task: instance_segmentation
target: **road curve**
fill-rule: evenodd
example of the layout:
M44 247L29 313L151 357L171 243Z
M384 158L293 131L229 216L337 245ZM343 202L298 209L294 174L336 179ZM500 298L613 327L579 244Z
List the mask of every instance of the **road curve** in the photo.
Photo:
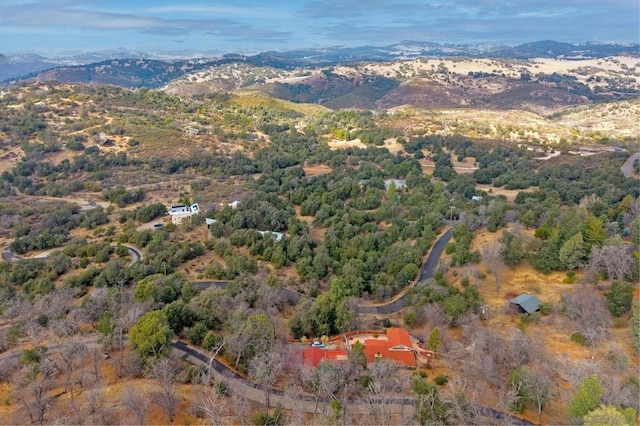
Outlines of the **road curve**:
M452 228L449 228L436 242L433 246L421 270L417 282L421 282L433 278L438 263L446 245L452 237ZM401 295L386 303L378 305L359 305L359 312L367 314L390 314L398 311L406 306L406 290Z
M635 162L636 161L640 160L640 152L636 152L628 158L625 162L621 167L621 170L624 176L627 178L631 177L631 174L633 166Z
M137 262L139 262L143 259L143 255L140 250L133 246L126 244L121 244L127 248L131 261L128 266L130 266ZM8 246L7 248L2 251L1 257L3 261L10 262L14 262L29 259L20 256L16 256L11 250ZM38 259L45 260L49 258L51 253L56 250L61 250L61 248L54 248L41 253L30 259Z

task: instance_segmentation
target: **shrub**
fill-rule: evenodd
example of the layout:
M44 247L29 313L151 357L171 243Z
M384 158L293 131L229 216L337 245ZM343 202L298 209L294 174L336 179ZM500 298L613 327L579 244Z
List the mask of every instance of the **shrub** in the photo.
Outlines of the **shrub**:
M549 315L552 307L551 304L544 302L546 303L542 303L539 307L540 313L545 316Z
M404 324L409 327L412 328L418 325L419 321L418 317L415 311L410 311L406 313L405 314L403 318Z
M540 317L538 313L536 312L535 312L530 314L524 313L520 315L520 319L522 324L534 324L539 322Z
M187 336L191 344L196 345L200 345L203 341L206 336L208 329L205 323L201 322L197 322L196 324L187 331Z
M571 334L570 339L571 341L579 344L583 346L588 346L588 340L583 334L579 332L574 332L576 333Z
M440 374L434 378L434 382L438 385L441 386L446 384L447 382L448 384L448 379L447 375L443 374Z

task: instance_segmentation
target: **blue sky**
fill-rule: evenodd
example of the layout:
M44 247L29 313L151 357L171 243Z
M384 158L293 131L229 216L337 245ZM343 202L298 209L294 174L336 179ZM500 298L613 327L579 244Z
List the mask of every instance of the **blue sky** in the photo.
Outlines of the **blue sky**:
M549 40L572 42L592 41L630 43L639 41L640 2L636 0L327 0L243 0L229 1L207 0L0 0L0 53L10 54L30 52L49 55L124 48L145 51L186 51L216 54L229 52L252 53L269 50L286 50L308 47L384 45L406 40L430 41L442 43L477 44L493 43L511 45L532 41Z

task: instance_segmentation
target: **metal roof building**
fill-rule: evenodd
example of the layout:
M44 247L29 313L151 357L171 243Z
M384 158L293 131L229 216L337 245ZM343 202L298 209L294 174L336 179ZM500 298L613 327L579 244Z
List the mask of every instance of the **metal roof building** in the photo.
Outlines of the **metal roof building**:
M540 299L533 295L524 293L514 298L509 301L511 307L517 308L520 312L525 313L532 313L537 311L542 303Z

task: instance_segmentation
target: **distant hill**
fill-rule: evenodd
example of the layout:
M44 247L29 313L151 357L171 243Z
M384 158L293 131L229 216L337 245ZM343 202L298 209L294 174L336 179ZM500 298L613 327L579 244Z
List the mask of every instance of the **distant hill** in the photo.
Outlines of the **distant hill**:
M7 56L7 63L0 62L0 81L7 85L23 81L57 80L63 82L79 82L116 85L124 87L139 87L158 88L183 75L206 67L237 62L261 67L265 66L285 70L314 66L325 66L366 61L389 61L413 59L423 57L455 57L528 59L533 58L598 58L619 55L639 55L640 48L638 44L628 45L589 43L566 43L551 41L540 41L512 47L491 45L459 45L412 41L404 41L386 46L330 47L319 49L301 49L283 52L269 51L250 56L233 54L214 59L181 59L163 60L156 56L138 52L90 53L71 57L47 58L37 55Z

